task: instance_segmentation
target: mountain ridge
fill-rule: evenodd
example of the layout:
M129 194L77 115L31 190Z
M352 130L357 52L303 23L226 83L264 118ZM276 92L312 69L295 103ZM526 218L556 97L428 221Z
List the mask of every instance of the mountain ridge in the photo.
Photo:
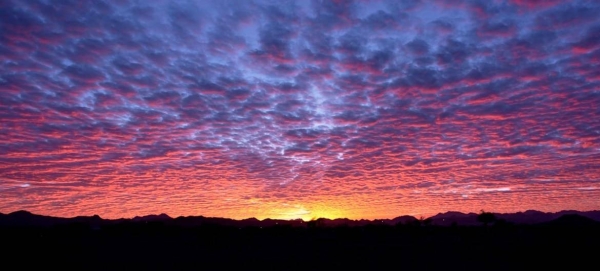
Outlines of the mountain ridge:
M412 216L404 215L389 219L378 219L370 220L364 219L354 220L346 218L338 218L334 219L320 218L315 220L307 221L300 219L289 220L273 219L268 218L261 220L253 217L239 220L219 217L187 216L171 217L166 214L138 216L132 218L104 219L97 215L89 216L78 216L69 218L40 215L23 210L19 210L8 214L0 213L0 226L48 227L75 224L85 224L97 228L102 226L123 223L162 223L168 225L184 227L191 227L207 225L238 227L275 227L279 226L296 227L308 227L317 225L323 227L380 225L391 226L401 224L406 225L423 224L441 226L451 226L455 225L466 226L482 225L477 219L478 214L473 212L467 213L452 211L437 214L431 217L418 219ZM523 212L509 213L493 213L498 221L516 224L539 224L548 223L565 216L577 216L584 217L576 221L600 222L600 210L588 211L564 210L557 212L543 212L535 210L527 210Z

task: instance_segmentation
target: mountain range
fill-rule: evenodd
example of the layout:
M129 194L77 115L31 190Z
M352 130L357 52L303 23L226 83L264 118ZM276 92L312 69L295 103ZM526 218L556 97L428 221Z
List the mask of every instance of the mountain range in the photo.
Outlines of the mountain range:
M182 227L191 227L213 225L218 226L241 227L273 227L277 226L306 227L310 225L317 225L323 227L382 225L396 225L423 224L443 226L450 226L454 225L467 226L482 225L477 219L478 213L444 212L425 219L418 219L412 216L400 216L392 219L360 220L353 220L344 218L336 219L328 219L322 218L312 221L304 221L300 219L290 220L267 219L261 220L254 218L238 220L214 217L194 216L182 216L173 218L165 214L140 216L129 219L103 219L97 215L91 216L80 216L68 218L56 217L33 214L27 211L18 211L7 214L0 213L0 226L17 227L48 227L66 225L85 225L95 229L107 225L148 223L161 224ZM528 210L524 212L510 213L494 213L497 220L504 223L519 224L535 224L552 223L561 225L571 223L600 223L600 211L585 211L565 210L554 213Z

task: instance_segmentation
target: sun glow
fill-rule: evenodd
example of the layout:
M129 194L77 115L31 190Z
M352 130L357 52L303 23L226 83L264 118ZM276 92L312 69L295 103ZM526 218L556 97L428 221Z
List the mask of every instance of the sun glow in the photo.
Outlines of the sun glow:
M296 219L301 219L305 221L315 220L319 218L325 218L330 219L341 218L345 217L345 213L343 211L329 207L317 205L318 206L309 207L295 206L286 210L282 210L279 219L291 220Z

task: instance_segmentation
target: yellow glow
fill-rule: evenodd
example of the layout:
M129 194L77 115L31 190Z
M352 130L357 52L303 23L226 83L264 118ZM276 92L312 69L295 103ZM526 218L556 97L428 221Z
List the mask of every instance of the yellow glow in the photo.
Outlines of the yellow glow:
M295 207L283 211L281 216L279 217L280 219L291 220L300 218L306 221L305 217L310 216L310 211L309 211L302 207Z
M296 219L301 219L305 221L308 221L320 218L326 218L328 219L343 218L345 213L340 210L325 206L320 204L315 206L307 207L299 206L295 206L279 210L279 219L291 220Z

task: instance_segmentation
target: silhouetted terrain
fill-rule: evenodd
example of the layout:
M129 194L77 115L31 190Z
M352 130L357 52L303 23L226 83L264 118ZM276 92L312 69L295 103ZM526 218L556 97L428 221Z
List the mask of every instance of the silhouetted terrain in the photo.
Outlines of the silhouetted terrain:
M517 224L511 220L533 213L529 212L507 215L495 214L497 220L488 226L481 226L476 214L449 213L437 215L424 221L407 216L389 220L357 221L343 219L329 220L323 219L307 222L299 220L288 221L247 219L243 220L197 217L170 218L166 214L115 220L104 220L97 216L68 218L46 217L20 211L5 215L0 213L0 239L9 252L3 254L3 265L17 264L18 269L29 269L35 266L69 268L84 270L325 270L352 270L504 270L525 269L526 264L536 269L565 262L572 270L585 263L593 263L600 243L600 222L594 219L598 212L570 212L548 215L539 223ZM474 217L473 225L461 225L456 221L469 221ZM450 226L436 225L440 220L443 224L450 220ZM543 216L535 212L536 219Z
M237 227L263 227L282 226L307 227L307 223L300 219L292 220L282 220L270 219L260 220L253 218L238 220L223 218L196 216L191 216L172 218L165 214L142 216L137 216L131 219L103 219L96 215L88 217L84 216L69 218L54 217L38 215L25 211L17 211L7 215L0 213L0 226L25 226L46 227L77 223L97 227L108 225L135 223L161 222L166 225L184 227L194 227L204 225L213 225ZM600 223L600 211L591 211L583 212L570 210L553 213L547 213L531 210L523 212L503 214L494 213L495 217L503 222L517 224L538 224L552 221L566 215L577 215ZM398 224L409 224L420 223L418 218L410 216L402 216L392 219L359 220L341 219L328 219L320 218L317 222L319 226L332 227L347 226L352 227L372 225L385 225L394 226ZM443 226L474 226L482 224L477 219L478 214L474 213L447 212L437 214L422 221L432 225Z

